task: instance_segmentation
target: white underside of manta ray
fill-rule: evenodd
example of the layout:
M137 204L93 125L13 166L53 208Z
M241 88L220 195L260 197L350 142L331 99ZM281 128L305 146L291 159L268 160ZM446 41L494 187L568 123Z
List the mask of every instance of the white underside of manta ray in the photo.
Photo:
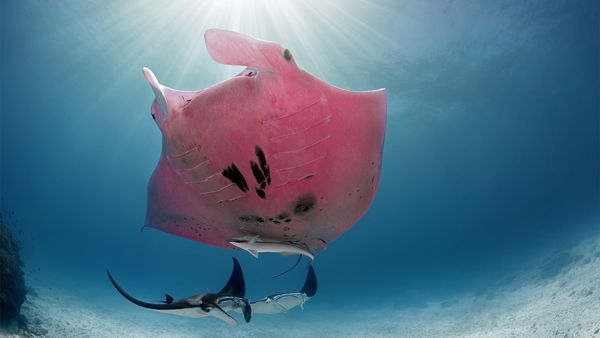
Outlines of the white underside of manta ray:
M237 320L227 313L231 311L242 313L246 322L250 321L252 313L257 314L273 314L284 313L300 305L302 309L304 304L317 292L317 279L311 264L309 265L306 280L300 292L281 293L268 296L250 303L245 297L245 283L241 268L237 260L233 258L234 263L232 273L226 285L217 293L203 293L175 301L170 295L166 295L166 300L161 304L149 303L136 299L124 290L107 270L108 277L113 285L121 295L136 305L156 311L181 316L194 318L207 317L215 317L231 325L237 325Z

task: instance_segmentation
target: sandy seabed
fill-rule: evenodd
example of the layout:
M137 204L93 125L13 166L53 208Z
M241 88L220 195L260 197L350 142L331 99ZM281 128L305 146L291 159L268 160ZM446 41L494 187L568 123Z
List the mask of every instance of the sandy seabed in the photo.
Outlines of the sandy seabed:
M36 292L29 295L22 310L29 322L29 328L19 334L3 334L8 337L31 336L64 337L302 337L562 337L600 337L600 236L565 251L555 253L504 285L462 298L427 304L423 309L373 309L363 308L335 313L312 310L308 302L305 310L295 309L284 315L253 317L252 322L231 327L213 318L192 319L173 317L139 309L126 302L115 304L105 302L95 303L54 287L48 287L39 282L29 282Z

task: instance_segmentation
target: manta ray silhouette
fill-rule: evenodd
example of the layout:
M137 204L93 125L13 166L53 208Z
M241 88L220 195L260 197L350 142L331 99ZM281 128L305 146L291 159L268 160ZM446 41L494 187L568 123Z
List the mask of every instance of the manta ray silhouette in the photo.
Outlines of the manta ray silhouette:
M235 309L243 313L245 321L249 322L251 318L251 305L245 297L245 283L242 270L237 259L233 258L233 269L227 284L217 293L203 293L178 300L174 300L170 295L166 294L166 300L161 304L150 303L142 301L132 296L121 287L116 281L110 272L107 269L107 274L111 282L117 291L124 297L131 302L139 306L159 312L167 313L186 317L197 318L210 316L222 320L231 325L236 325L237 321L226 312Z
M386 94L384 89L362 92L347 91L327 84L299 68L289 50L275 43L258 40L236 32L211 29L205 33L206 46L213 59L222 64L247 66L240 74L214 86L194 92L179 91L161 85L150 69L144 68L144 74L155 94L150 113L164 136L162 154L149 183L147 212L145 225L196 241L220 247L244 249L256 256L261 252L296 253L311 258L358 221L372 203L379 181L386 122Z

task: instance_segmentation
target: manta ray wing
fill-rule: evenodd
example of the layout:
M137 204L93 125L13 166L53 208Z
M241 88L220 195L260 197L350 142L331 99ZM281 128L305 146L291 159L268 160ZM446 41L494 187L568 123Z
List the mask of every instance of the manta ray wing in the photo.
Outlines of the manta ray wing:
M243 274L239 263L237 259L233 258L233 268L229 280L219 293L221 295L225 295L234 296L240 298L244 298L245 294L245 283Z

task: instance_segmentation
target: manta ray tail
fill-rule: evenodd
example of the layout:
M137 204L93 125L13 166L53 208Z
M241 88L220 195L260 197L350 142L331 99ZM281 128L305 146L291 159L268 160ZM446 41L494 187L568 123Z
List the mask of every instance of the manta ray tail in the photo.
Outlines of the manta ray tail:
M229 279L227 283L219 293L219 294L232 296L241 298L245 298L245 283L243 273L241 269L240 265L236 258L233 258L233 269Z
M311 263L308 267L308 271L304 285L301 290L301 294L302 293L306 294L307 297L312 297L317 291L317 281L315 273Z

